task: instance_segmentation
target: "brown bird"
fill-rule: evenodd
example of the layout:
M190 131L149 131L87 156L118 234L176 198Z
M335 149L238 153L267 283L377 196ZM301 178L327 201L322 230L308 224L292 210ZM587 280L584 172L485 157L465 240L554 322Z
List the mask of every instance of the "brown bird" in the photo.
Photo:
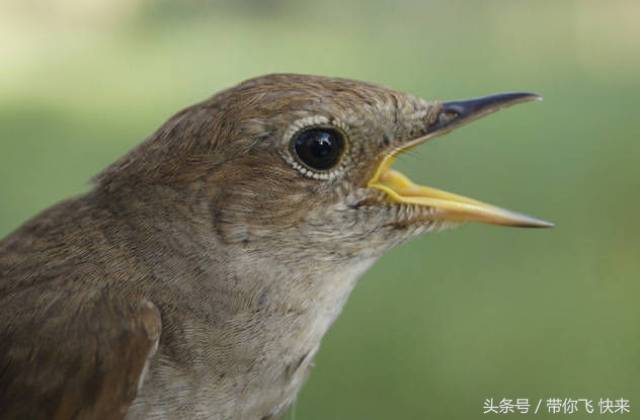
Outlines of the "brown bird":
M417 235L469 221L524 227L549 227L549 223L415 183L389 167L398 154L475 119L510 105L540 98L531 93L508 93L471 100L450 102L427 101L372 84L343 79L279 73L252 79L177 113L143 143L97 176L92 191L49 208L0 242L0 419L270 419L280 417L296 397L324 334L336 318L357 280L385 251Z

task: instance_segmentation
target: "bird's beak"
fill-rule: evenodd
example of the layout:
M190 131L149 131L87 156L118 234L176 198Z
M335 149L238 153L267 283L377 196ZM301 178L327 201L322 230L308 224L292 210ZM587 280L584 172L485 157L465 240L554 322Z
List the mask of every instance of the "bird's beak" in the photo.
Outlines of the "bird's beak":
M457 222L465 222L469 221L519 227L552 227L553 224L536 218L504 209L475 200L429 187L415 184L404 175L390 168L399 153L424 142L429 139L446 133L469 122L515 104L543 99L539 96L531 93L505 93L470 100L446 102L442 104L437 121L429 127L425 135L400 146L385 157L378 167L368 186L385 192L392 202L424 206L432 208L430 219Z

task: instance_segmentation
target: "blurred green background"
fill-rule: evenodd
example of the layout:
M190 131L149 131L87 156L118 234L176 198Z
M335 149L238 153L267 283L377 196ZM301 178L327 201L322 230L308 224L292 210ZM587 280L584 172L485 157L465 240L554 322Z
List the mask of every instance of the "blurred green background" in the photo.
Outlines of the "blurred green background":
M551 220L558 224L552 231L519 230L475 225L421 238L388 254L363 278L341 316L325 340L313 373L288 419L483 419L483 399L520 398L626 398L640 412L640 222L640 1L428 1L408 0L330 1L256 0L201 1L139 0L48 1L0 0L0 237L7 234L36 213L59 200L88 189L90 177L135 145L177 110L244 79L269 72L299 72L347 77L380 83L427 98L455 99L511 90L529 90L543 94L546 101L517 107L471 125L403 157L397 167L418 181Z

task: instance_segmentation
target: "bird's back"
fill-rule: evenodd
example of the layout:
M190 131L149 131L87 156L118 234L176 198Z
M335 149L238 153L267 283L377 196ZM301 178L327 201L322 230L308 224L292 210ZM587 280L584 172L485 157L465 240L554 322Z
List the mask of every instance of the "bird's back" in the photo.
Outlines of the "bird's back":
M117 283L117 277L109 260L126 261L125 254L113 250L105 234L112 225L109 214L92 204L90 195L64 202L47 210L20 228L0 243L0 369L0 419L94 418L121 418L136 394L139 375L159 333L156 323L157 310Z

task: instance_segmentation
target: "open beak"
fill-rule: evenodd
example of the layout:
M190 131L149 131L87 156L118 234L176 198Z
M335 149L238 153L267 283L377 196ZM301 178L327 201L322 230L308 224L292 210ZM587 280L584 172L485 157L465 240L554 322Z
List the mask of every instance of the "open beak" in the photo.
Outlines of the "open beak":
M368 184L369 187L384 191L392 202L417 205L429 207L433 210L430 219L457 222L465 222L470 221L509 226L544 228L553 226L553 224L536 218L487 204L479 201L425 186L415 184L404 175L390 168L399 153L416 146L433 137L444 134L469 122L515 104L543 99L539 96L531 93L506 93L468 100L447 102L443 103L438 119L429 129L426 135L405 144L385 157Z

